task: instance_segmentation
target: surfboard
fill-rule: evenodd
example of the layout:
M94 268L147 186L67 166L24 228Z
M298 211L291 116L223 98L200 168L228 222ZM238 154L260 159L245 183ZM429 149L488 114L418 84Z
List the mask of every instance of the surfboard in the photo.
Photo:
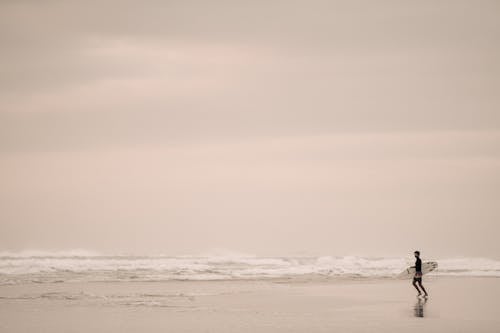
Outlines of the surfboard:
M439 263L435 262L425 262L423 263L422 264L422 274L426 274L437 269ZM405 278L409 279L413 278L416 272L415 268L413 267L408 267L405 271L401 272L398 276L400 278Z

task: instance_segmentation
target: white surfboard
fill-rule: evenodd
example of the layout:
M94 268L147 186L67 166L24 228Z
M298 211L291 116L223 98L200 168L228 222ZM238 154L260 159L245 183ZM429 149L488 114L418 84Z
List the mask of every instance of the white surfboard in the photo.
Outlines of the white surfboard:
M422 274L426 274L437 269L439 263L435 262L425 262L423 263L422 264ZM413 267L408 267L405 271L401 272L398 276L400 278L405 278L409 279L413 278L416 272L415 268Z

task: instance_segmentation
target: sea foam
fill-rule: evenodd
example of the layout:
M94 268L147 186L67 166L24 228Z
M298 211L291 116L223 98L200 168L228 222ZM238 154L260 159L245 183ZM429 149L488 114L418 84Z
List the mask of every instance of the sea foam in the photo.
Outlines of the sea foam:
M175 280L211 280L256 279L288 277L292 278L307 275L314 275L327 277L394 278L409 265L406 258L385 257L381 258L350 256L290 257L263 257L247 255L175 256L161 256L102 255L92 252L78 250L67 252L42 252L38 251L20 252L0 252L0 283L35 282L96 281L152 281ZM438 262L439 268L429 274L436 276L483 276L500 277L500 261L486 258L449 258L431 260Z

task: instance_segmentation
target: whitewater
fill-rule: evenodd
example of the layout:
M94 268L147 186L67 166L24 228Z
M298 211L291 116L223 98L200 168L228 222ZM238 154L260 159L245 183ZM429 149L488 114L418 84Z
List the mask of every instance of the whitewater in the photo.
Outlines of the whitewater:
M157 255L153 256L103 255L86 252L0 252L0 284L69 282L76 281L156 281L179 280L226 280L280 278L292 278L310 275L337 278L396 278L399 273L412 263L410 258L386 257L332 256L288 256L266 257L247 255L174 256ZM434 259L424 258L424 261L437 261L440 267L429 275L434 276L457 276L500 277L500 261L486 258L452 258Z

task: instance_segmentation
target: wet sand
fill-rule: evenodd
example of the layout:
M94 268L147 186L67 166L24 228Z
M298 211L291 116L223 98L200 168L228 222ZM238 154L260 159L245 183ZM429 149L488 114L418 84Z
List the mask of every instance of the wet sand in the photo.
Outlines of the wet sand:
M327 280L302 278L297 280L205 281L133 282L101 282L10 285L0 286L0 332L279 332L500 332L500 278L448 278L429 277L423 282L431 295L427 301L415 297L416 293L408 280Z

